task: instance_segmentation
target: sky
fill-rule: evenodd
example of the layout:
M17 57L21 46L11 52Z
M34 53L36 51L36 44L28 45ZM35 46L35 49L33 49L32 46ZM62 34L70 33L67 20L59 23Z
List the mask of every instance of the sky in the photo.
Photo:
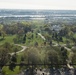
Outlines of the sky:
M59 10L76 10L76 0L0 0L0 9L51 9L54 10L52 9Z

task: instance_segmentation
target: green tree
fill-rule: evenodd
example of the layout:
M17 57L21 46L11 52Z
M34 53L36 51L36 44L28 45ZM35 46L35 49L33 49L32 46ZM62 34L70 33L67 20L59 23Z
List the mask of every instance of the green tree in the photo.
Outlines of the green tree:
M14 71L14 69L16 66L17 61L17 57L16 52L15 54L11 56L9 69L12 71Z
M61 47L61 53L63 64L66 64L68 62L66 61L68 57L67 50L63 47Z
M1 69L6 63L7 65L8 59L8 54L9 50L8 52L7 48L0 48L0 64L2 64Z
M26 33L23 38L23 43L27 42L26 41Z
M3 38L4 39L6 35L7 34L3 31L2 30L1 35Z
M53 67L58 68L60 66L56 65L52 65L55 64L57 64L61 61L59 61L59 57L58 52L54 51L56 50L51 50L49 51L48 52L48 61L51 65L48 67L51 67L51 74L53 75L54 69L53 71Z
M28 48L27 52L26 50L24 54L25 59L27 62L33 64L31 63L35 64L39 63L40 58L39 53L37 49L38 48L30 47L32 48Z

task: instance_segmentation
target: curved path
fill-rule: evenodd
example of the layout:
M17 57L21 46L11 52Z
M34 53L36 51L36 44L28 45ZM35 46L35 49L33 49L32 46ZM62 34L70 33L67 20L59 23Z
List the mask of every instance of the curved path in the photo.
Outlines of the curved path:
M26 50L28 48L26 46L18 45L20 44L15 44L15 45L23 47L22 48L20 51L16 52L18 54ZM9 54L14 55L15 52Z
M59 46L62 46L69 52L70 52L68 56L67 64L68 68L73 69L73 66L70 66L71 58L71 57L73 53L70 48L66 47L66 44L63 44ZM44 40L46 40L46 38L40 33L37 34ZM52 46L58 46L60 45L58 43L54 42L53 41L54 45Z
M71 56L73 53L70 48L66 47L66 44L63 44L59 46L65 46L63 47L69 52L70 52L68 56L67 65L70 69L74 67L72 66L70 66L71 58ZM24 49L19 50L21 51L15 52L18 54L26 50L26 48L28 47L24 46L18 44L16 44L14 45L20 46ZM46 40L44 36L40 33L37 34L44 40ZM58 46L60 45L58 43L54 42L53 41L54 45L52 46ZM13 53L9 53L12 55L14 55L14 51Z
M73 53L70 48L64 47L69 53L67 62L67 66L71 69L73 69L73 66L70 66L71 58L73 54Z

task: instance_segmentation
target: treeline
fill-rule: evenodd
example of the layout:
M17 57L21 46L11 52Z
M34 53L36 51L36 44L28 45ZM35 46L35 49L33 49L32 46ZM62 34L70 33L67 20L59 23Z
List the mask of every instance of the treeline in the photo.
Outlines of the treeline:
M27 22L23 23L18 22L20 23L16 23L9 25L11 24L7 25L3 25L3 31L7 32L5 33L8 34L13 34L11 35L16 34L23 34L29 32L27 31L31 31L31 23Z
M52 67L58 68L62 66L60 65L52 65L55 64L67 64L66 58L67 59L68 58L67 54L67 50L62 47L60 48L51 46L47 46L40 48L42 47L36 46L32 46L34 47L27 48L21 56L17 55L16 52L11 56L9 55L8 57L8 54L4 52L5 53L1 53L4 54L2 58L1 56L1 60L0 59L1 63L0 64L2 64L2 67L7 64L9 64L9 69L13 71L14 69L17 65L14 64L21 64L20 66L20 70L21 69L25 67L22 65L27 64L35 64L34 68L35 67L38 67L35 65L40 64L53 64L49 66L46 67L49 67L54 68ZM31 65L28 65L28 69L30 66ZM5 60L2 59L4 57ZM4 51L4 49L1 50ZM43 65L40 66L43 67ZM1 62L3 61L3 63ZM27 68L26 66L25 68Z

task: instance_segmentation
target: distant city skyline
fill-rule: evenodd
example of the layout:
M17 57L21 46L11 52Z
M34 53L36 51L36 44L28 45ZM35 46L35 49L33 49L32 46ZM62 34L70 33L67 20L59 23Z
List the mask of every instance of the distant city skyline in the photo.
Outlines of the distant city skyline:
M0 0L0 9L51 9L54 10L52 9L57 10L76 10L76 0Z

